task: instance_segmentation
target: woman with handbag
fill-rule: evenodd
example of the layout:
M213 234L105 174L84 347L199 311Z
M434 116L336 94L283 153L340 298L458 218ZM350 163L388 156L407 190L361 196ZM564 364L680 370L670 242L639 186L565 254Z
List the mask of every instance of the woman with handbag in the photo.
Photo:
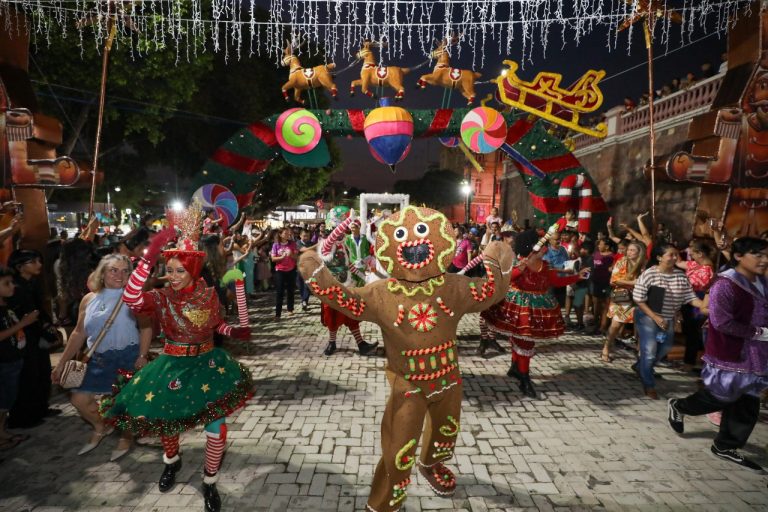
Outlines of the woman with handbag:
M656 363L668 353L674 342L674 322L675 316L682 306L687 303L699 308L705 307L704 303L696 296L686 275L675 266L680 256L677 248L670 243L662 242L654 245L651 261L658 263L644 271L636 281L632 297L637 307L635 314L640 350L638 363L636 367L643 385L644 394L653 400L659 398L655 388L653 369Z
M206 252L197 250L196 238L199 234L195 207L191 207L184 213L168 216L176 225L185 230L175 249L163 251L168 287L144 292L142 288L164 245L176 236L174 229L168 228L155 235L139 264L129 278L123 294L123 301L136 315L157 315L165 340L163 353L129 378L118 382L115 393L101 402L100 412L107 424L130 430L137 436L159 435L163 448L164 469L158 484L160 492L168 492L173 488L181 463L178 435L201 424L205 430L203 493L206 512L218 512L222 506L216 484L225 449L227 431L226 416L243 405L252 395L253 382L250 371L213 343L214 333L246 339L250 338L250 328L229 326L222 320L218 296L200 277Z
M607 316L611 320L600 359L604 362L611 362L613 346L616 338L624 325L634 321L635 306L632 300L632 290L636 280L646 265L645 248L640 242L633 241L628 244L624 257L614 264L610 279L611 287L611 293Z
M108 428L99 416L96 395L110 394L121 369L141 369L146 363L153 332L149 322L143 322L141 328L137 327L137 321L129 308L123 306L122 297L123 289L132 270L132 265L128 257L114 254L103 257L88 278L88 288L92 291L85 295L80 304L76 326L70 336L60 361L52 372L52 381L65 387L73 387L70 400L83 419L93 427L93 432L87 443L79 450L78 456L94 450L104 438L113 432L114 428ZM115 461L129 451L132 443L131 432L125 430L109 460ZM84 372L78 372L79 367L73 359L87 341L89 357Z

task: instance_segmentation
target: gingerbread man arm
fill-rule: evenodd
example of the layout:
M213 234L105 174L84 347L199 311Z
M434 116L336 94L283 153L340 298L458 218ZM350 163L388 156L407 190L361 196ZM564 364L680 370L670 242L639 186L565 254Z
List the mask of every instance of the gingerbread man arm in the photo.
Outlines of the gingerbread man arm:
M505 296L508 289L513 267L513 256L511 248L501 242L491 242L483 252L483 261L487 274L487 278L470 278L462 276L447 274L453 287L461 296L451 301L456 309L462 314L482 311L501 301Z
M347 287L338 281L325 266L319 255L313 251L307 251L301 254L299 262L299 271L313 294L328 306L355 320L376 322L377 318L375 310L368 307L372 297L370 286L354 288Z

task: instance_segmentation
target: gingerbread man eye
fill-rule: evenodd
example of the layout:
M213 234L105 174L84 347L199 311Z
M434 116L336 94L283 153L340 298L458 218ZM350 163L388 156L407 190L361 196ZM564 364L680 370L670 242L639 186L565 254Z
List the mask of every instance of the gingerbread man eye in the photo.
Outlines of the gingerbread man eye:
M402 227L398 227L394 232L393 235L394 239L398 242L402 242L406 240L408 235L408 232L406 228Z
M426 237L429 233L429 226L425 223L422 222L415 225L413 230L417 237L422 238Z

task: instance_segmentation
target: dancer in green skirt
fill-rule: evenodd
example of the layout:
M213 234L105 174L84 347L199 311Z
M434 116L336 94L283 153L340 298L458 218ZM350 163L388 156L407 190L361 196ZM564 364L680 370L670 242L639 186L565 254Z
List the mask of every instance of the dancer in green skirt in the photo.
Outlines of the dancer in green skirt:
M130 277L123 295L124 301L136 315L157 315L165 340L164 353L131 376L118 383L116 392L101 403L101 413L107 422L140 436L153 435L160 437L163 447L165 468L159 481L159 491L166 492L172 488L181 463L179 448L179 434L198 425L205 425L206 438L203 492L206 512L219 512L221 501L215 485L223 456L226 440L226 416L243 405L252 394L252 381L250 372L227 353L213 345L214 332L246 340L250 335L249 327L231 327L220 317L220 305L216 293L199 278L204 256L191 237L180 239L177 249L164 251L169 287L143 293L142 288L162 248L176 233L171 227L155 236L141 261Z

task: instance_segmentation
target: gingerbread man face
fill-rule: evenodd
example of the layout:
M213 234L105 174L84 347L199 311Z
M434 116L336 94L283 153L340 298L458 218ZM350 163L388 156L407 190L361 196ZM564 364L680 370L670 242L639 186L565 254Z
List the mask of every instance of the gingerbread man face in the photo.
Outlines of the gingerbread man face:
M420 208L408 206L382 223L378 232L376 256L392 278L418 282L444 274L452 259L456 244L451 232L451 227L446 217L439 212L428 208Z

